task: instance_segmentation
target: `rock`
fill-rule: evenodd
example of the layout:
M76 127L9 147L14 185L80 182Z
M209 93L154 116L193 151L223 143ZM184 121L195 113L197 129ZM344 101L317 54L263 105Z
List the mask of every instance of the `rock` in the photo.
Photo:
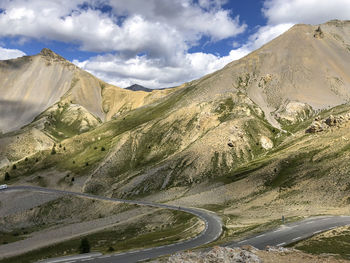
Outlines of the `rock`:
M330 115L325 121L325 123L329 126L336 126L337 124L337 119L332 115Z
M259 263L263 261L254 253L241 248L219 247L215 247L208 252L181 252L174 255L170 257L167 261L169 263L181 263L179 262L196 263L200 262L207 263L244 263Z
M312 115L313 111L312 107L310 105L296 101L288 101L283 104L276 110L275 114L275 118L279 120L279 121L286 122L291 124L306 120L307 119Z
M5 157L2 159L0 159L0 169L6 166L10 165L10 161Z
M314 121L306 131L306 133L315 133L320 132L324 130L324 128L321 122L317 121Z
M267 137L265 136L261 136L260 139L260 143L263 148L267 150L273 148L273 146L274 146L272 141Z
M317 26L319 27L315 30L314 37L318 39L322 39L324 36L323 32L322 31L320 26Z

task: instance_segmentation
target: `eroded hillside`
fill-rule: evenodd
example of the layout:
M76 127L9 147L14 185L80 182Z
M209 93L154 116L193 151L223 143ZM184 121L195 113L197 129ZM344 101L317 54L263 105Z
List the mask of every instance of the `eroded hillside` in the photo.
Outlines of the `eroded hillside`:
M319 26L296 25L284 34L240 60L232 62L219 71L174 89L148 92L122 90L99 80L87 73L77 69L67 92L23 130L5 135L0 140L7 141L0 154L4 157L0 175L10 183L43 184L52 187L72 189L125 198L146 198L157 201L176 202L187 205L205 206L212 205L234 225L264 215L264 219L279 218L282 212L291 217L319 213L342 213L346 208L349 182L347 163L349 155L349 120L350 108L347 103L350 95L350 21L332 21ZM22 139L33 129L37 130L43 138L44 149L37 146L37 140L27 139L29 147L20 151ZM89 105L86 101L90 96L100 103ZM74 181L65 180L66 174L75 177ZM235 231L233 226L225 233L229 236ZM288 212L281 210L287 203L290 208Z

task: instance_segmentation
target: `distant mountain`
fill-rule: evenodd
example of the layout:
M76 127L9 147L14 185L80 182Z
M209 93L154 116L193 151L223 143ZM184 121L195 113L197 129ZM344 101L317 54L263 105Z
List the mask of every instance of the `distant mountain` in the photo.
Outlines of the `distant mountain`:
M137 84L134 84L124 89L135 91L139 91L152 92L153 90Z

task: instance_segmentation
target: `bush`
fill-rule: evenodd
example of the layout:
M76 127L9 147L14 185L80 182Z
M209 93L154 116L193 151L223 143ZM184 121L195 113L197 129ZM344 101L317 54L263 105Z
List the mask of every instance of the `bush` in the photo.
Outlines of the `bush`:
M13 170L17 169L17 168L16 164L13 164L12 168Z
M6 181L10 180L10 176L8 172L6 172L5 175L4 180L5 178L5 182Z
M105 151L105 148L103 147L101 147L101 151Z
M51 155L57 154L56 153L55 147L54 145L51 151Z
M91 248L90 249L90 244L87 238L83 238L81 241L80 248L79 246L79 251L81 254L85 253L89 253Z
M29 161L28 160L27 156L25 159L25 162Z

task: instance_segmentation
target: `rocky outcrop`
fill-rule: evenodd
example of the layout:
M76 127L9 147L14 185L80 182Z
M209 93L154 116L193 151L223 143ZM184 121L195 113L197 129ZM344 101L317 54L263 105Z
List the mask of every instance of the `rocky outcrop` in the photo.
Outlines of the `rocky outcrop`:
M321 132L326 128L324 124L318 121L314 121L306 130L306 133L314 133Z
M216 263L223 262L238 263L242 262L249 263L258 263L263 262L257 255L250 251L243 249L239 248L221 247L215 247L210 251L205 253L186 252L178 253L170 257L167 262L170 263L178 263L182 262L193 263L201 262L205 263L209 262ZM251 251L255 251L254 249Z
M268 247L264 250L260 250L250 246L244 246L239 248L221 247L215 247L208 252L190 252L192 251L178 253L167 259L161 260L156 262L178 263L182 262L191 263L258 263L262 262L269 263L292 262L301 262L306 263L323 262L334 263L347 262L346 260L342 260L331 256L321 255L311 255L292 248L274 247Z
M308 133L315 133L324 131L331 127L338 127L344 123L349 121L350 119L350 113L349 113L344 116L343 115L335 116L331 115L321 121L320 117L316 117L312 124L307 128L305 132Z
M300 102L296 101L290 101L281 105L279 109L274 113L275 117L280 123L285 124L293 124L307 119L311 116L313 112L312 107L305 103Z
M260 139L260 143L262 147L266 150L273 148L273 146L274 146L272 141L267 137L265 136L261 136Z

